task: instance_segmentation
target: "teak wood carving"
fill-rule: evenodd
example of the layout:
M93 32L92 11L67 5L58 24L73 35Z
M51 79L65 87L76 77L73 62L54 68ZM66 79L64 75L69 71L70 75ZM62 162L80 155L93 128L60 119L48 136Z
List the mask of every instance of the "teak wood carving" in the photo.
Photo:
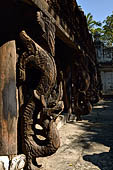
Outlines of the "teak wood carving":
M58 93L58 95L56 92L56 99L54 99L55 95L52 97L52 91L57 92L53 89L56 83L56 74L57 76L55 62L53 57L43 49L28 36L25 31L21 31L20 36L20 38L22 41L26 50L20 57L19 62L19 72L20 76L19 79L20 83L19 85L19 89L20 97L22 94L23 98L23 103L25 103L20 106L21 112L21 121L22 143L22 150L25 155L26 155L27 159L27 168L28 170L32 170L35 165L36 161L35 162L36 157L41 157L50 155L54 153L58 149L60 145L60 141L58 131L56 127L55 120L58 115L63 109L63 103L61 100L62 96L60 94L62 89L61 84L59 84ZM28 82L32 84L27 86L27 84L26 83L30 77L30 73L28 76L27 73L28 69L30 69L31 73L33 68L36 72L35 76L34 74L35 79L32 80L32 76L30 80L35 82ZM35 135L41 135L45 137L45 140L41 140ZM39 124L42 128L42 130L38 130L34 125ZM39 75L36 73L40 73L40 78ZM53 99L49 100L50 96L51 98ZM56 111L57 115L54 115Z
M92 38L88 30L86 18L83 12L79 8L75 0L69 0L62 1L57 0L13 0L9 1L5 0L1 2L0 10L0 14L2 21L0 32L0 67L0 130L0 144L1 148L0 153L1 156L7 155L9 157L9 161L15 163L10 163L9 168L14 167L19 167L19 161L24 160L21 170L25 166L25 170L35 170L40 167L37 162L36 158L41 157L48 156L55 153L60 146L60 142L59 133L57 129L56 120L63 110L64 108L64 113L68 113L76 115L77 120L81 120L81 115L85 115L91 112L93 103L99 101L99 92L100 76L97 68L95 48Z

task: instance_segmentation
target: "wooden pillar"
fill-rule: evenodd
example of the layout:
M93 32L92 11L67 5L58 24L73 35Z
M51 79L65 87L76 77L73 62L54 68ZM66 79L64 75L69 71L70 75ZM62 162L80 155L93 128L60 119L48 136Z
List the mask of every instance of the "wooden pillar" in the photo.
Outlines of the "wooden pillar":
M0 47L0 156L6 156L13 155L17 154L17 113L16 94L16 52L15 41L13 40L7 42Z

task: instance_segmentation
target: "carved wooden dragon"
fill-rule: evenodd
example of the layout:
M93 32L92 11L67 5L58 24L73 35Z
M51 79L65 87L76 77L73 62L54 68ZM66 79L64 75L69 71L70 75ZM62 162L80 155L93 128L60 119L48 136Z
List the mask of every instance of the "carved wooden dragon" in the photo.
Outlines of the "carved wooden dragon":
M77 64L77 62L75 65L76 71L74 79L75 79L75 89L76 87L75 94L76 92L75 96L74 111L75 112L77 117L77 121L81 120L81 115L85 115L90 113L92 110L92 106L90 102L90 100L88 100L86 94L90 85L90 77L88 72L86 72L86 71L81 64Z
M27 77L26 76L26 70L33 67L35 69L39 70L41 74L40 79L40 81L39 79L39 75L35 75L39 81L38 81L38 83L34 89L34 87L29 90L30 93L28 98L26 94L25 96L24 94L24 103L21 107L21 113L22 139L22 152L26 155L27 159L27 163L26 168L28 170L35 170L37 165L36 164L36 157L41 157L50 155L56 152L57 149L59 148L60 144L59 134L56 127L55 120L56 118L63 109L62 94L62 86L60 82L58 89L57 99L52 101L52 103L48 102L54 86L55 86L57 73L56 72L56 65L53 57L44 50L36 43L29 37L25 31L21 31L20 33L20 37L25 47L25 51L20 58L19 66L20 74L21 74L20 79L23 84L22 86L25 86ZM39 124L42 128L42 130L37 130L35 127L36 124ZM37 135L41 135L45 137L45 140L40 140L37 136ZM55 116L54 112L57 112L57 116ZM27 91L26 88L23 90Z

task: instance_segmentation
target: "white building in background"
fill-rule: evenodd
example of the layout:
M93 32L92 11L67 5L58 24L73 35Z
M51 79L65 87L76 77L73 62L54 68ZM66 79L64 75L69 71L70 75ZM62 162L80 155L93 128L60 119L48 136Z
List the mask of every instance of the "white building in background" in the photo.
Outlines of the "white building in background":
M97 61L99 65L99 69L100 71L101 77L103 88L103 94L106 95L113 95L113 47L104 47L104 45L98 38L98 36L95 40L96 53L97 57Z

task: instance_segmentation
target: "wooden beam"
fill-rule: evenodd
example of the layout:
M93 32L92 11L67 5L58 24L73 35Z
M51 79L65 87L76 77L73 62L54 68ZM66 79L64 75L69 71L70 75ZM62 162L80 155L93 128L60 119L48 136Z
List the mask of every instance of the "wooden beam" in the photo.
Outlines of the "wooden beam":
M17 154L17 115L16 92L16 52L15 41L13 40L8 42L7 42L0 47L0 156L11 155Z

